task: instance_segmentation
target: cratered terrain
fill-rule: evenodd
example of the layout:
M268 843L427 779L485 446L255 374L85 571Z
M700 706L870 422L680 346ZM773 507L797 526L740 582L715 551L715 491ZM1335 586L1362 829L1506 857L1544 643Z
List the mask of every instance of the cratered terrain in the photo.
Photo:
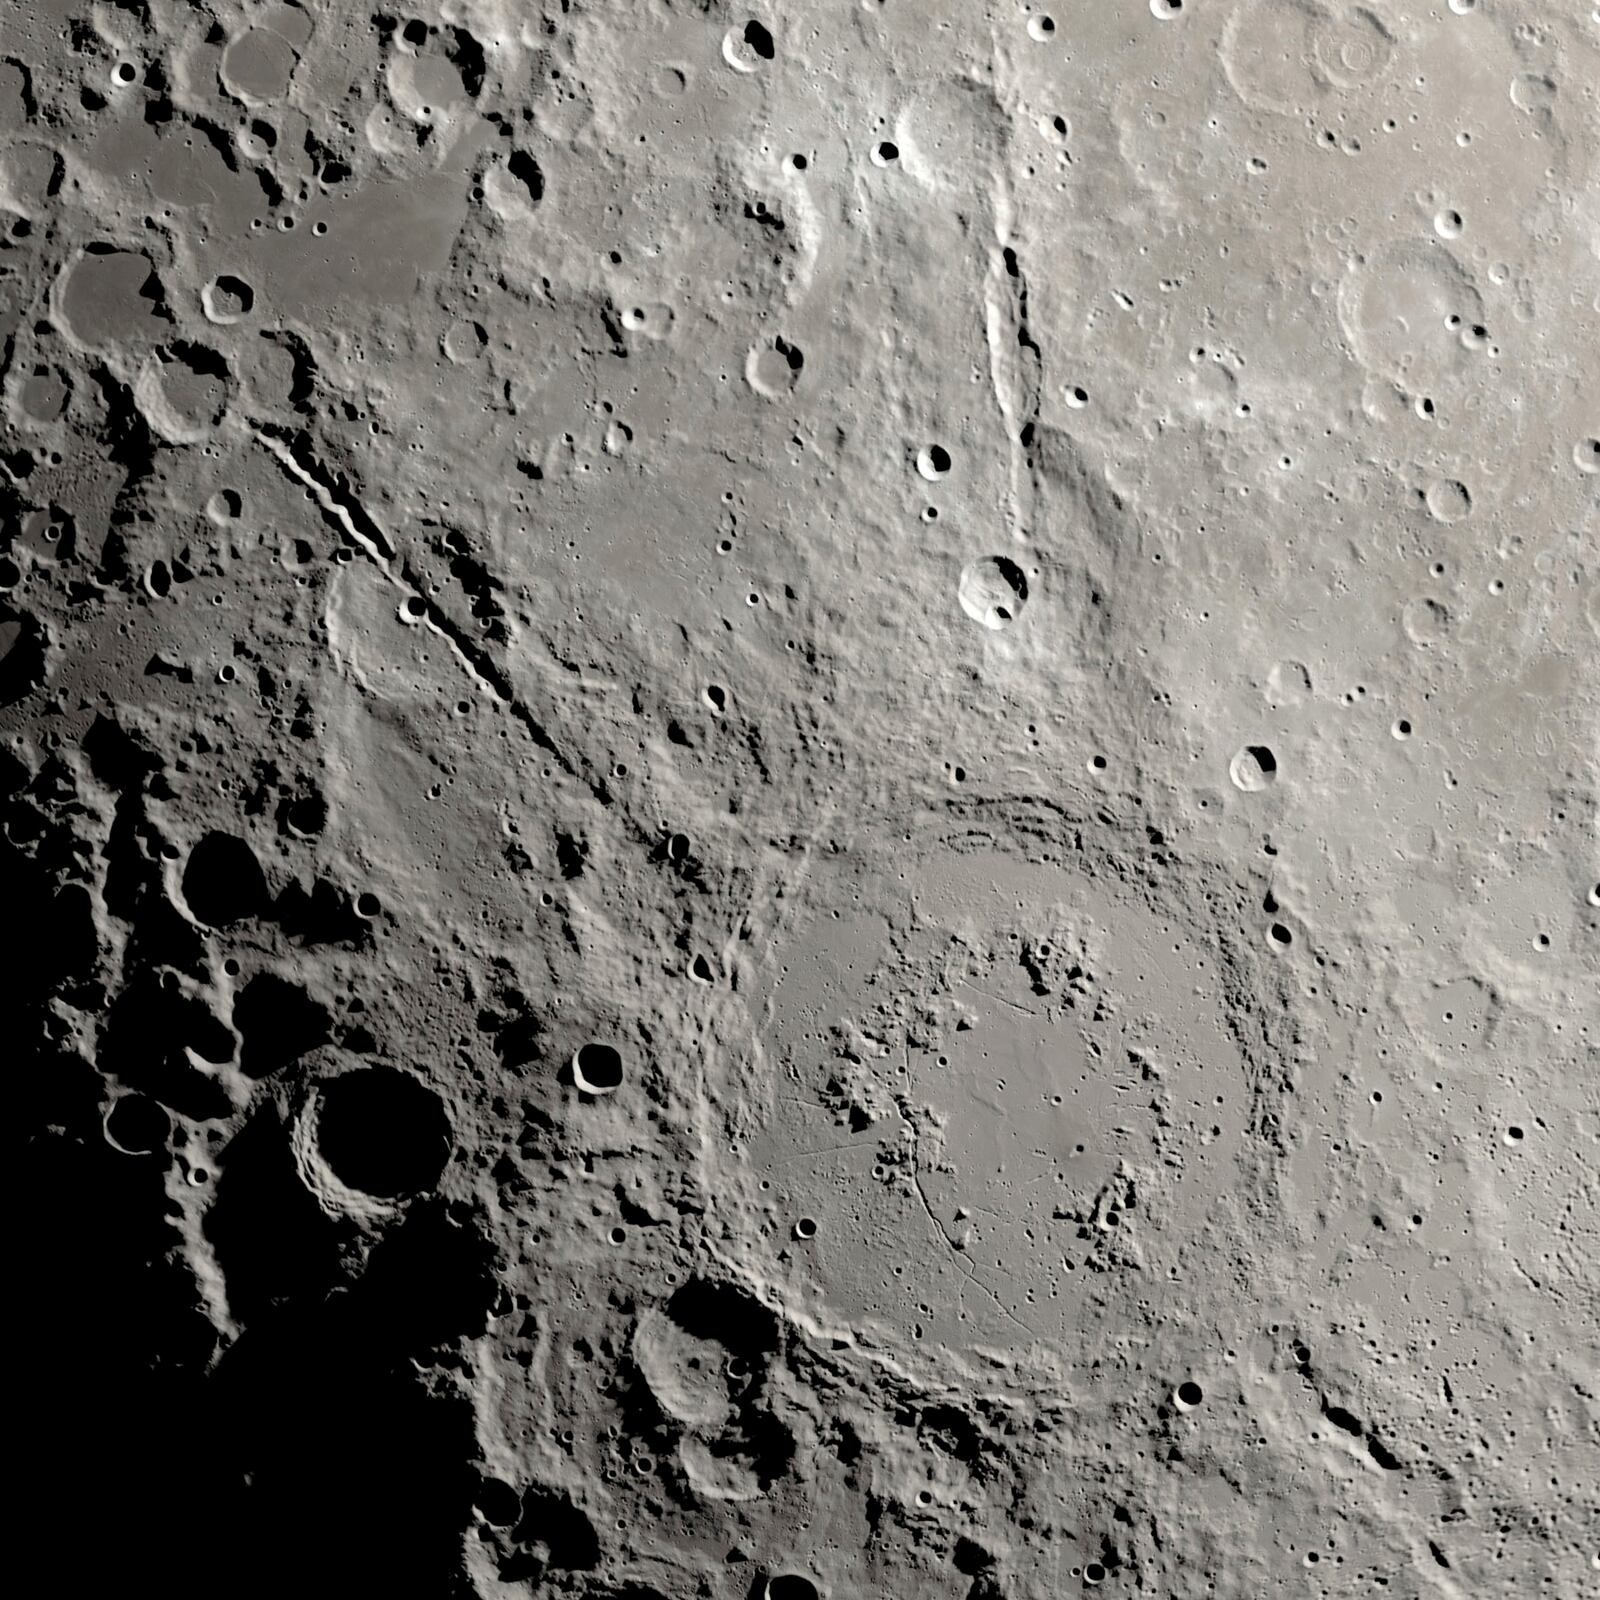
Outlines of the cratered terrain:
M19 1326L14 1567L56 1593L714 1600L1269 1600L1577 1600L1600 1589L1600 722L1600 9L1574 0L428 0L393 13L330 0L3 0L0 13L0 842Z

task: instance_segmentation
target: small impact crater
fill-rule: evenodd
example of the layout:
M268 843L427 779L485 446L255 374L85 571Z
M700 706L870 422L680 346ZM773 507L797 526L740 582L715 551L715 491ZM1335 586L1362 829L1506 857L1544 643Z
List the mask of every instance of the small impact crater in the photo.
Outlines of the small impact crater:
M748 353L745 365L745 378L753 390L767 398L779 398L792 392L799 383L805 360L801 348L778 334L769 341L759 344Z
M171 1133L171 1120L166 1110L152 1098L136 1093L128 1093L116 1099L107 1111L103 1126L107 1142L118 1151L132 1155L150 1154L164 1147Z
M591 1041L579 1047L572 1059L571 1066L573 1081L582 1094L598 1097L611 1094L621 1087L625 1078L623 1059L619 1051L609 1044Z
M264 873L253 849L240 837L214 830L204 835L191 852L183 873L182 886L183 899L195 920L209 927L222 928L265 912L269 898Z
M790 1571L771 1574L764 1584L764 1600L821 1600L819 1587L813 1579L802 1573Z
M990 630L1001 630L1019 619L1028 597L1028 585L1022 569L1014 562L1003 556L989 556L968 564L961 573L958 588L958 597L961 608L969 618Z
M1472 507L1472 496L1466 485L1456 480L1438 480L1428 486L1423 492L1423 498L1427 511L1434 520L1446 524L1451 524L1463 520L1470 514Z
M363 1068L327 1081L319 1088L316 1115L316 1143L319 1154L335 1177L348 1188L382 1199L392 1199L432 1189L441 1175L452 1144L452 1127L441 1098L431 1089L407 1072L391 1068Z
M725 61L737 71L747 74L757 72L775 57L776 48L773 36L766 26L756 19L750 19L729 29L723 38L722 53Z
M1245 792L1260 792L1272 787L1278 779L1278 764L1274 752L1266 745L1249 745L1239 750L1231 760L1229 770L1231 780L1235 787Z
M229 325L239 322L250 314L255 304L255 291L245 280L230 274L220 274L205 285L202 291L203 308L208 319L218 325Z

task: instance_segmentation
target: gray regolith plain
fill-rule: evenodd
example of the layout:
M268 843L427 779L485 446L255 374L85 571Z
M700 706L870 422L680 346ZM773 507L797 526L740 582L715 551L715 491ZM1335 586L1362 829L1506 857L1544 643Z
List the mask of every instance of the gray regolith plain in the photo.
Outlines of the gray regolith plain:
M60 1593L534 1600L1580 1600L1600 1594L1600 15L1594 0L425 0L389 13L334 0L0 0L0 846L16 1293L14 1565Z

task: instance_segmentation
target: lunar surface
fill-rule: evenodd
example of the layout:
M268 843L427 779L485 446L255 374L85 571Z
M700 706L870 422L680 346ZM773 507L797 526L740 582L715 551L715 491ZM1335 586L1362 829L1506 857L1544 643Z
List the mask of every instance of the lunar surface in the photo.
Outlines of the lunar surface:
M1159 1600L1574 1600L1600 1592L1600 16L1587 0L429 0L390 14L330 0L37 0L0 6L0 846L21 1293L18 1559L59 1593L711 1600L1053 1600L1082 1591Z

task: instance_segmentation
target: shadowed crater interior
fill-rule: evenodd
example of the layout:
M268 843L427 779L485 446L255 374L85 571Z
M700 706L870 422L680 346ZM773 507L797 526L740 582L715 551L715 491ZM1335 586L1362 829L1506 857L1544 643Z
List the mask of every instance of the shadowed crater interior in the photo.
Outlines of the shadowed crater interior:
M449 1154L453 1129L440 1096L409 1074L388 1068L366 1068L332 1079L321 1088L317 1116L317 1142L320 1153L337 1178L348 1187L381 1198L394 1198L430 1189L439 1178Z
M268 892L263 871L253 850L241 837L214 830L205 834L191 851L182 880L183 897L195 919L209 927L220 928L262 913L268 905Z

